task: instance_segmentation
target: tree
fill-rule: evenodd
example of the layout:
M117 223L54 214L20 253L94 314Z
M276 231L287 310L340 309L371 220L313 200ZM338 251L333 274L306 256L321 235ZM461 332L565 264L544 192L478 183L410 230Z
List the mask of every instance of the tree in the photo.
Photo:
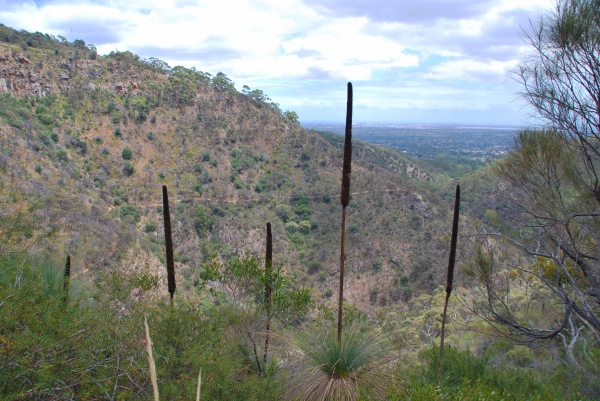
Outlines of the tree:
M292 288L289 278L285 276L281 268L270 265L269 269L262 268L260 259L251 256L235 257L226 262L221 262L215 254L209 262L203 264L203 284L208 285L212 293L216 295L223 295L227 302L238 314L240 327L239 334L240 348L252 368L261 375L269 375L277 369L277 365L271 357L265 359L266 351L262 344L267 344L265 336L264 324L268 316L275 323L282 325L298 324L312 306L311 293L308 288ZM265 297L265 286L269 286L269 298Z
M532 55L524 60L513 72L512 77L523 85L523 91L518 94L537 111L537 116L545 125L549 125L559 130L564 135L563 143L580 157L587 174L576 183L583 191L591 193L600 203L600 179L598 169L600 165L600 148L597 144L600 140L600 5L597 0L559 0L555 11L541 18L524 33L524 40L533 51Z
M289 111L284 112L283 115L285 118L292 122L298 122L298 118L299 118L296 112L287 110Z
M216 91L222 92L235 91L234 82L226 76L228 75L221 72L218 72L215 77L212 78L212 84Z
M131 160L133 156L133 154L130 148L127 147L123 149L122 154L122 158L125 160Z
M530 258L511 270L504 267L501 252L488 242L480 245L467 271L483 285L479 287L486 300L475 307L490 323L503 325L513 335L530 341L543 340L559 337L562 341L569 363L576 364L572 350L586 329L600 339L600 210L600 53L600 3L596 0L559 0L554 11L542 17L525 32L524 40L534 52L513 71L513 77L524 86L520 96L531 105L546 128L522 130L516 139L514 150L494 167L494 171L502 180L502 191L510 206L504 213L503 220L511 223L511 230L491 234L523 250ZM517 313L511 303L516 291L511 290L520 285L529 289L525 293L532 303L526 312Z

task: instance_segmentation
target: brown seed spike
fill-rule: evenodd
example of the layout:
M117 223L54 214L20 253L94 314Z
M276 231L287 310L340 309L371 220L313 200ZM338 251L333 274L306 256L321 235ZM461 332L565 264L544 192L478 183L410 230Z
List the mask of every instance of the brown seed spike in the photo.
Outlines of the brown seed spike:
M69 287L69 283L71 271L71 259L70 255L67 255L65 266L64 274L63 289L65 293L64 299L67 300Z
M267 237L266 241L265 270L268 279L272 272L272 265L273 249L272 238L271 223L267 223ZM265 287L265 302L267 303L267 307L269 306L271 291L272 291L271 284L268 280Z
M272 259L273 247L272 238L271 223L267 223L267 231L265 263L265 292L266 322L266 332L263 359L263 367L266 366L268 359L271 320L272 316L272 308L271 301L273 286L271 281L272 277ZM261 371L263 370L259 367Z
M452 230L451 243L449 261L447 276L447 284L446 291L449 295L451 293L452 289L454 270L456 255L457 239L459 218L460 200L460 185L457 185L456 189L455 198L454 214Z
M437 384L439 386L441 381L444 340L445 336L445 327L447 315L447 310L449 299L452 289L455 262L456 254L457 238L459 218L460 200L460 186L457 185L456 190L453 222L449 261L447 276L447 282L446 293L442 317L442 321L440 337L440 347L438 363Z
M341 203L344 208L348 206L350 197L350 184L351 168L352 146L352 116L353 94L352 84L349 81L348 85L347 96L347 104L346 123L345 132L344 151L341 194Z
M170 295L172 301L176 288L174 266L174 260L172 236L168 194L166 184L162 186L163 193L163 210L164 224L165 238L166 250L167 270L168 290Z

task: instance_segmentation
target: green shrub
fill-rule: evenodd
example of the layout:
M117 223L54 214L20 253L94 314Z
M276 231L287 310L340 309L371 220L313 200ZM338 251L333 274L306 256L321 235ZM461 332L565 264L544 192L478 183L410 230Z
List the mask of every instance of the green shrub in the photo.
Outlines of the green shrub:
M311 229L311 225L310 221L300 221L298 224L298 231L303 234L309 234Z
M519 345L515 345L511 350L506 353L506 357L510 360L516 365L520 367L526 367L532 364L535 358L533 350L526 346Z
M125 221L127 221L134 224L138 222L140 218L141 210L139 207L132 205L127 205L127 204L120 207L120 218Z
M133 156L133 154L130 148L127 147L122 150L122 158L125 160L131 160Z
M41 122L46 125L50 125L54 123L54 118L52 115L48 114L41 114L37 116L40 121Z
M131 176L134 174L135 170L135 168L133 164L129 162L126 162L122 170L123 174L127 176Z
M61 161L68 161L68 155L65 149L60 149L55 152L55 154L57 159Z

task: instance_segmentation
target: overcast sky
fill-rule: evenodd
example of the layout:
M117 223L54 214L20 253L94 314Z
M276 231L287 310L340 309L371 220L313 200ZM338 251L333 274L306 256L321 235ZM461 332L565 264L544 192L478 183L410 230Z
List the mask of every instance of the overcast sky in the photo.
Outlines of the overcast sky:
M10 27L65 36L68 40L81 39L96 46L100 55L115 50L129 50L144 58L157 57L173 66L180 65L215 74L221 70L234 81L238 90L244 85L262 90L284 109L297 111L301 122L344 122L346 82L353 81L355 102L354 121L359 122L470 123L475 124L524 125L529 112L515 96L520 87L508 77L508 71L519 62L527 51L519 35L521 29L553 7L552 0L200 0L0 0L0 22Z

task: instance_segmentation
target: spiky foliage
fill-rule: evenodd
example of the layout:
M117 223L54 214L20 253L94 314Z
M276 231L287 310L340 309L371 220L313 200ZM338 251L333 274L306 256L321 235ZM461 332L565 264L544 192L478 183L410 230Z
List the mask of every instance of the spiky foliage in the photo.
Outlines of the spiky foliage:
M449 260L447 275L447 281L445 302L442 317L442 323L440 341L440 352L438 366L437 384L439 386L441 378L443 353L445 329L448 302L452 289L454 270L456 255L458 228L460 204L460 185L457 185L456 189L453 221Z
M341 242L340 265L340 275L338 303L338 320L337 339L339 344L341 342L342 332L343 310L343 296L344 274L345 238L346 207L349 205L350 191L351 161L352 151L351 131L352 127L352 110L353 94L352 85L349 81L347 92L347 108L345 133L344 152L342 178L341 196L342 212L342 225Z
M358 323L345 327L343 339L339 343L335 332L329 324L318 323L293 335L291 345L301 357L292 366L287 395L289 399L308 401L327 400L357 400L361 395L368 399L379 399L384 397L389 383L391 369L388 365L394 358L387 341L380 332L364 323Z
M168 290L170 294L171 302L172 302L174 293L176 289L174 266L174 259L173 246L169 205L168 194L166 184L162 186L163 193L163 207L164 229L166 250L167 270Z

